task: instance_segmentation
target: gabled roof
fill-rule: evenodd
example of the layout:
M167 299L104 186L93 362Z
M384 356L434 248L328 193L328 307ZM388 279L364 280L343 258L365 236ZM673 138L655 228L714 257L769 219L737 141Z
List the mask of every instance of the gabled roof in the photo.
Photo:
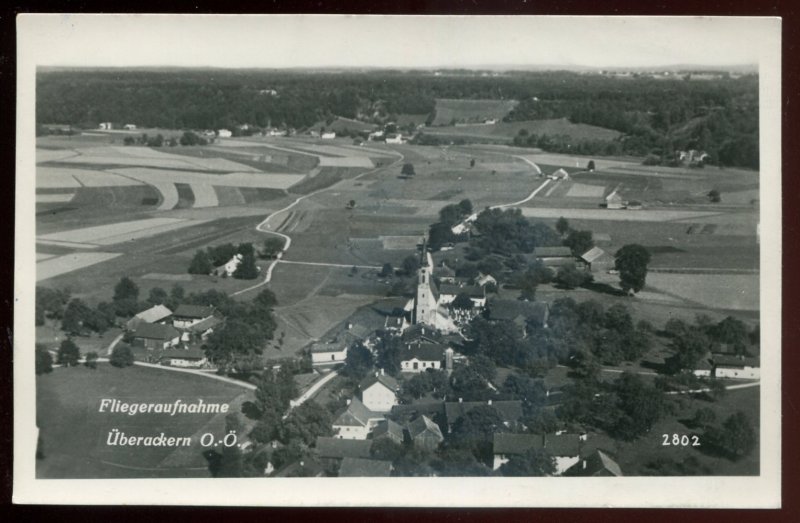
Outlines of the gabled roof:
M406 349L401 352L401 361L408 361L414 359L421 361L440 361L444 359L446 346L436 343L421 342L419 343L412 343L407 345Z
M474 408L484 405L488 405L494 408L498 413L504 422L514 422L518 420L522 417L522 402L518 400L510 400L506 401L494 401L490 404L487 402L478 401L468 402L445 402L445 416L448 424L452 425L465 414Z
M312 353L322 353L339 352L343 351L347 349L347 344L343 342L339 341L332 341L327 343L319 342L315 343L311 346L310 351Z
M353 397L345 410L339 414L332 426L355 426L362 427L367 426L370 420L382 419L384 415L372 411L365 406L358 398Z
M214 308L210 306L193 305L185 304L180 304L174 313L175 317L189 318L202 319L211 316L214 312Z
M544 435L545 444L544 449L554 456L578 456L580 453L580 436L577 434L572 434L566 433L564 434L548 434Z
M181 349L171 349L161 353L160 359L174 359L197 360L201 360L207 357L201 349L191 349L187 350Z
M619 464L603 451L598 449L583 460L569 468L564 475L573 476L624 476Z
M401 441L404 439L403 429L401 425L389 419L387 419L378 423L372 433L373 440L386 435L393 436Z
M385 327L388 328L398 328L396 329L402 328L405 322L405 318L402 316L387 316L385 322Z
M180 333L179 331L170 325L144 323L140 323L134 332L134 336L137 338L161 340L162 341L169 341L179 337Z
M536 247L534 251L534 255L538 258L547 257L572 257L572 253L570 248L565 246L558 246L554 247Z
M758 358L741 356L735 356L719 354L713 354L712 359L715 366L736 367L742 367L746 366L751 367L759 367L760 363Z
M588 251L581 255L581 258L588 263L592 263L604 257L612 257L602 249L596 246L594 246Z
M156 305L144 311L137 313L135 317L147 323L154 323L162 320L172 315L172 311L165 306L160 304L161 305Z
M408 423L408 430L411 437L415 438L421 434L427 432L434 434L440 441L444 439L443 438L440 427L433 421L426 416L423 415Z
M316 441L316 448L320 457L325 458L341 459L346 457L355 458L369 458L372 444L372 440L343 439L330 437L325 437L319 436Z
M425 339L429 340L433 342L440 340L442 336L440 332L431 326L419 323L421 324L410 325L402 334L402 340L407 343L418 342Z
M359 385L361 391L363 391L377 383L379 383L393 392L397 392L399 390L400 386L396 379L388 375L379 373L376 375L371 375L366 377Z
M498 433L493 436L493 449L494 454L522 454L530 449L543 449L551 455L556 457L569 456L571 457L578 456L580 452L580 439L578 434L559 434L561 435L549 434L545 435L539 434L516 434Z
M202 320L196 324L192 325L186 329L192 332L203 333L222 323L223 323L223 319L216 316L212 316L203 320Z
M391 461L374 460L366 459L345 457L342 461L339 470L338 477L386 477L390 476L392 468Z
M274 474L274 477L318 477L324 475L324 469L322 465L314 459L309 457L306 457L301 460L293 462Z
M489 320L496 321L524 321L531 319L541 325L545 322L548 311L548 304L541 302L533 302L517 300L492 299L487 304L487 316Z

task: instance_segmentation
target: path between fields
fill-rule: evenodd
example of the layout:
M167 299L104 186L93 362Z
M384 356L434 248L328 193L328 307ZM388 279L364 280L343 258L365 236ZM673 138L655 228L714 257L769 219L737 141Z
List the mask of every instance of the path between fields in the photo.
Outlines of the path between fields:
M290 401L290 406L289 413L292 409L301 405L315 394L325 385L332 380L338 375L337 371L333 370L313 385L304 393L296 399Z
M404 155L398 151L392 151L399 155L396 161L386 166L378 167L364 172L352 178L346 180L342 180L330 186L299 197L295 201L280 209L270 214L260 223L256 227L257 231L278 236L284 239L284 245L282 249L267 269L264 280L259 283L244 289L232 293L231 296L239 295L256 289L268 284L271 280L273 271L285 252L291 247L291 237L280 232L274 231L269 229L269 223L275 216L288 211L304 200L322 193L328 191L332 190L341 183L356 180L362 177L382 170L391 168L404 160Z

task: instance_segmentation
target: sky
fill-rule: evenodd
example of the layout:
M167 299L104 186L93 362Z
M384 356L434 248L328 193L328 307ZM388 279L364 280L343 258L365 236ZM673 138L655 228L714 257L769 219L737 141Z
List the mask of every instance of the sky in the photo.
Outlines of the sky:
M758 63L771 40L781 37L778 19L720 17L708 18L642 17L405 16L211 15L21 15L18 19L18 35L22 57L44 66L111 66L258 67L381 67L404 68L499 66L553 66L640 67L683 64L712 65L748 65Z

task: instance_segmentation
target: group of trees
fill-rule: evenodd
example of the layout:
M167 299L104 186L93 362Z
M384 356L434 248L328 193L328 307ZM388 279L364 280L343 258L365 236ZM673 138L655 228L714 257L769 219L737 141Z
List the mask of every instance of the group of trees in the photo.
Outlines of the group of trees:
M521 210L517 208L504 209L488 208L478 214L475 224L478 234L470 239L470 248L473 256L482 257L490 253L505 255L511 255L519 253L532 253L537 246L557 246L561 244L561 238L555 231L545 224L540 222L532 222L524 217Z
M667 321L664 327L663 334L671 339L670 348L674 351L674 355L668 360L668 370L674 373L694 369L698 362L710 352L726 352L737 355L747 356L755 352L755 346L759 343L758 327L749 332L747 326L740 320L729 316L714 324L707 316L698 316L693 324L689 324L675 317Z
M213 272L219 267L225 264L235 256L240 255L241 259L232 275L236 279L256 279L260 271L256 265L256 253L252 243L242 243L237 246L230 243L209 247L204 250L197 250L188 268L189 274L207 275ZM272 238L265 245L265 257L276 255L283 248L283 241L278 247ZM222 276L227 278L227 273L223 269Z
M442 208L439 212L439 221L431 225L429 229L428 240L428 247L433 251L437 251L447 243L457 241L460 237L454 234L451 229L474 212L471 200L465 199L456 204L450 204Z

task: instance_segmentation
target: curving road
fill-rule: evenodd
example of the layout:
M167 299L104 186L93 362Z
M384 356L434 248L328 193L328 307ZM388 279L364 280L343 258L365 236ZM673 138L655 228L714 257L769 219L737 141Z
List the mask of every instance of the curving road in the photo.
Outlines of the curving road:
M404 160L404 155L398 151L390 151L400 156L395 161L388 165L375 168L364 172L352 178L340 181L330 186L299 197L287 206L272 213L256 226L256 230L268 234L272 234L283 238L284 242L283 248L272 262L267 269L264 280L252 286L242 289L231 294L233 296L239 295L256 289L268 284L271 280L273 271L275 267L280 261L283 255L291 246L291 237L283 233L271 230L269 228L270 221L277 216L290 210L302 201L309 198L333 189L344 182L350 182L358 179L362 177L382 170L391 168Z

